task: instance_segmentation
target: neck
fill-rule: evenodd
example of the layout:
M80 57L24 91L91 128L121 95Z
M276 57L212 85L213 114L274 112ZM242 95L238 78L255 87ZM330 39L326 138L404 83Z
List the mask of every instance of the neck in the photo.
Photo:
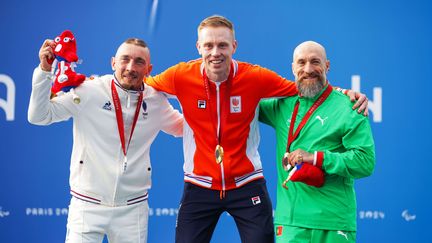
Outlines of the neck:
M135 91L140 91L141 90L141 86L137 87L137 86L130 85L129 87L124 87L126 86L122 85L123 88L128 90Z
M118 79L115 75L114 75L116 82L122 89L132 91L138 91L142 90L142 85L144 84L139 84L135 85L131 84L127 84Z
M209 72L206 68L206 74L209 80L213 82L222 82L228 79L229 74L230 70L229 69L226 71L222 73L216 74L217 73L213 73Z
M226 74L222 75L207 75L208 79L213 82L222 82L228 79L228 75L224 75Z

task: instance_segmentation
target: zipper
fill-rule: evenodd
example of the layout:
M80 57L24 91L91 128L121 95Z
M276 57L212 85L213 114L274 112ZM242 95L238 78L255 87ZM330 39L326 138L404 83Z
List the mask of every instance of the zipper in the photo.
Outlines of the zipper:
M124 160L125 158L122 152L122 148L120 144L120 147L119 152L117 157L119 162L120 162L120 166L117 167L117 171L114 188L114 191L112 199L112 206L116 206L117 191L120 178L122 175L124 170L123 168L124 164ZM122 115L124 115L124 124L126 124L129 118L128 116L129 114L128 109L130 106L130 96L129 92L126 91L126 97L123 98L123 100L121 100L121 105L124 101L124 98L126 98L126 108ZM128 137L125 133L125 138ZM125 140L125 143L129 142ZM126 128L125 131L126 133Z
M220 84L219 82L215 82L216 87L217 107L217 136L219 139L220 133L220 125L221 127L220 120ZM222 189L220 193L220 199L223 199L225 196L225 179L224 172L223 161L220 165L221 171L221 176L222 182L221 180L222 185ZM218 138L219 141L220 143L220 141Z
M127 90L127 103L126 108L130 108L130 94Z

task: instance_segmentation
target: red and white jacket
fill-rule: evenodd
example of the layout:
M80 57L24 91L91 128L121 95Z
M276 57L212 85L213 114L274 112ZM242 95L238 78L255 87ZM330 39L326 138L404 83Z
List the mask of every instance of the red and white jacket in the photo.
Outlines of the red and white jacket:
M258 147L260 138L257 117L257 106L262 98L289 96L297 94L296 84L285 79L274 72L256 65L243 62L233 61L232 66L233 70L232 79L218 83L209 81L207 89L203 76L204 65L201 59L180 63L168 69L159 75L147 78L146 82L158 90L176 96L181 104L185 121L184 126L184 180L199 186L222 191L234 189L259 178L263 178L262 165L258 151ZM218 143L216 134L219 126L220 144L224 150L224 161L220 164L216 163L215 154L215 148Z
M73 145L70 166L70 187L72 196L85 201L110 206L120 206L138 203L147 200L148 190L151 186L151 174L150 147L160 130L176 136L181 136L183 128L183 119L180 113L173 109L164 95L148 86L144 87L142 104L138 104L139 93L122 89L119 85L114 86L118 93L122 109L126 143L129 143L127 155L127 169L125 169L124 155L119 137L114 103L112 98L111 83L114 79L114 75L105 75L83 83L74 90L81 100L79 104L74 103L70 92L50 100L50 93L51 83L55 77L49 72L44 72L39 67L34 70L32 89L28 113L28 119L32 124L47 125L73 118ZM137 105L141 106L140 112L131 141L129 140Z

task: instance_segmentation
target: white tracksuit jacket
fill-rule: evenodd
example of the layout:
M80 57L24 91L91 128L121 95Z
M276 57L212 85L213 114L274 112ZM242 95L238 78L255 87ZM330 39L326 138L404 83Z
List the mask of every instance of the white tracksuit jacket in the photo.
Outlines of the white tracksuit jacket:
M73 147L70 166L70 189L73 196L86 201L111 206L129 205L147 200L148 195L147 191L151 186L151 167L149 153L151 144L160 130L176 136L181 136L183 131L183 116L169 104L165 96L146 84L143 93L143 101L139 116L127 154L127 167L124 171L124 157L118 131L115 109L112 99L111 88L112 75L102 76L86 82L75 89L75 93L80 97L81 101L78 105L73 102L72 94L68 93L54 98L50 101L50 89L54 76L49 72L44 72L38 66L33 73L33 84L28 113L28 119L32 124L45 125L66 120L73 116ZM138 92L127 91L116 85L122 107L123 118L125 126L125 141L127 145L138 98ZM128 96L130 104L127 108Z

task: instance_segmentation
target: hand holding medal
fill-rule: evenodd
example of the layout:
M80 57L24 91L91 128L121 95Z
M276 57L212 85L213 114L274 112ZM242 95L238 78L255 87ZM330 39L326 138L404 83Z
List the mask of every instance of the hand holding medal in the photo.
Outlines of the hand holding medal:
M285 153L282 160L283 166L289 173L286 180L281 185L286 189L288 189L287 184L291 177L297 170L301 168L303 162L313 163L314 159L313 156L315 155L306 152L300 149L298 149L290 153L290 148L292 143L298 136L300 132L316 109L325 101L332 91L332 87L329 83L325 90L309 109L294 131L294 126L296 123L297 114L299 109L299 101L296 102L291 118L288 134L287 144ZM318 181L323 183L324 179L324 175L320 169L316 168L320 171L319 176L323 179Z

